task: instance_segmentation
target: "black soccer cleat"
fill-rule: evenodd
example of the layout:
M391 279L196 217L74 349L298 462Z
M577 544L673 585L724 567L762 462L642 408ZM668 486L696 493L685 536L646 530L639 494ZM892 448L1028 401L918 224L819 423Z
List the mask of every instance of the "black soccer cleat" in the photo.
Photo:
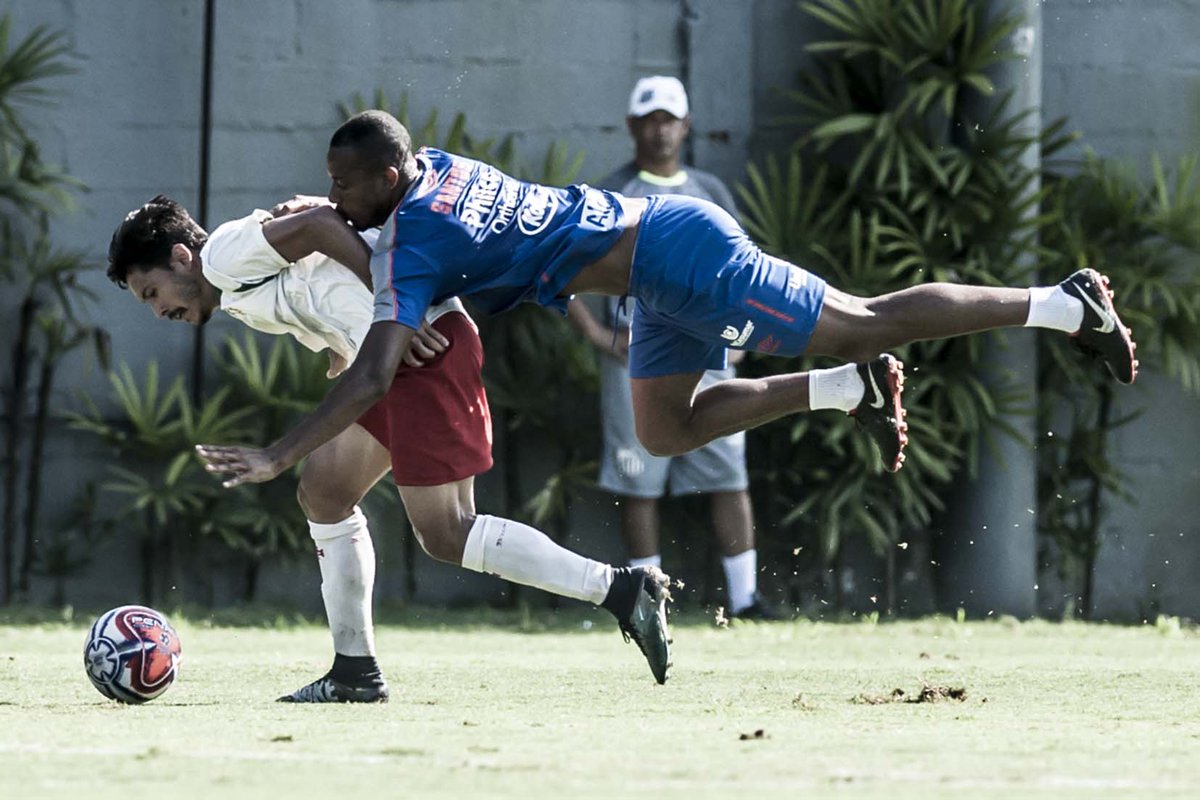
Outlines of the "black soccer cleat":
M729 614L732 619L747 621L759 621L763 622L774 621L781 621L783 617L775 608L771 606L761 594L755 591L752 604L736 612Z
M1079 330L1071 335L1079 349L1088 355L1102 360L1114 378L1122 384L1132 384L1136 378L1138 365L1135 355L1136 345L1132 339L1131 330L1122 323L1112 302L1115 293L1109 288L1109 279L1090 267L1076 272L1061 282L1059 286L1068 294L1081 300L1084 307L1083 321Z
M276 702L293 703L387 703L389 698L389 690L385 681L381 678L368 684L353 686L335 680L327 674L291 693L278 698Z
M666 682L671 664L669 649L670 642L666 606L669 599L669 577L658 568L652 566L615 568L613 582L602 605L616 616L620 630L626 640L635 642L645 657L657 682L662 685Z
M890 354L882 354L871 362L856 365L864 386L864 397L856 408L848 413L855 418L858 425L871 439L879 450L885 469L893 474L900 469L905 459L903 451L908 441L906 415L901 403L904 379L902 363Z

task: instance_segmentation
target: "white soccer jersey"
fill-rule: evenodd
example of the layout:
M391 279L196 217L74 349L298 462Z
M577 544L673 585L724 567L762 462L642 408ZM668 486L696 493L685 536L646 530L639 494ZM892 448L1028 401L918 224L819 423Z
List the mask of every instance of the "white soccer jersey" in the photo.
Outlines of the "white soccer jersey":
M289 334L315 353L328 348L352 363L374 317L374 295L350 269L318 252L292 263L287 261L269 244L262 230L263 223L272 219L268 211L256 210L248 216L222 224L211 235L200 253L204 276L221 292L221 309L253 328L269 334ZM466 312L458 298L428 308L425 318L430 323L448 311ZM367 231L362 234L369 246L374 244L378 231Z

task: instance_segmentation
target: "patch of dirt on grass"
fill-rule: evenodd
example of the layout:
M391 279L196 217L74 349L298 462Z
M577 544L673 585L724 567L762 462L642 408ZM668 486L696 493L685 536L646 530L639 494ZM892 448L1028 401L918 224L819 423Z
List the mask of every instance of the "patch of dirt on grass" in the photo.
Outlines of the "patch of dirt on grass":
M964 703L968 697L966 688L924 684L916 695L909 695L904 689L894 688L890 694L880 695L859 694L851 700L857 704L877 705L895 703L932 703L952 700Z
M965 687L953 687L924 685L916 699L910 699L906 702L925 703L952 700L963 702L967 699L967 693Z

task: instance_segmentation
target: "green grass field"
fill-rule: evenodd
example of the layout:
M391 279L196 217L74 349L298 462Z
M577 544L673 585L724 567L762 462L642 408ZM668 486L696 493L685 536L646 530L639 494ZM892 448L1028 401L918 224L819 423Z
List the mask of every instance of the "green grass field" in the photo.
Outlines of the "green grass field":
M142 707L123 707L103 699L86 680L81 663L84 622L0 626L0 798L113 796L200 797L608 798L643 797L716 798L816 797L1007 798L1199 797L1200 778L1200 635L1172 624L1134 628L1043 623L926 621L871 625L800 622L717 628L699 617L675 626L674 674L666 686L656 686L633 645L626 645L600 612L537 616L426 612L420 625L381 626L377 645L394 694L383 706L289 706L272 701L325 670L330 649L327 631L314 625L219 627L195 620L175 619L185 648L182 677L162 698ZM962 688L966 698L941 696Z

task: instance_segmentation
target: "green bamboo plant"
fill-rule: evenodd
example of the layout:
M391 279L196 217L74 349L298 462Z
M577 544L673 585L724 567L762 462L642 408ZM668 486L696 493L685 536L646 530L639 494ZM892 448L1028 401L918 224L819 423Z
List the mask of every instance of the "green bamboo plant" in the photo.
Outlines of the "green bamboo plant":
M203 469L193 453L195 443L232 440L262 447L278 438L302 415L314 409L328 388L324 355L311 353L286 336L273 337L265 350L256 334L246 330L240 337L230 336L215 350L214 359L222 373L222 388L198 406L193 405L180 376L162 390L157 366L153 361L140 381L125 364L109 377L120 415L108 420L88 397L80 399L84 410L71 416L73 427L97 436L116 452L104 490L126 500L113 516L101 521L136 531L142 543L142 595L152 600L163 596L166 577L178 588L185 584L184 556L223 564L235 559L243 568L242 599L253 600L262 561L309 551L304 519L295 498L298 470L273 482L224 489ZM393 493L380 491L379 498L393 498Z
M50 218L73 207L72 192L83 187L55 165L45 162L24 114L25 106L48 103L50 92L45 82L73 71L68 62L70 54L64 35L40 27L14 41L11 16L0 14L0 276L15 322L8 371L3 380L3 457L0 463L3 503L0 519L0 604L10 601L15 595L28 596L38 555L37 544L42 540L41 493L45 443L53 428L54 380L61 361L74 349L92 344L98 358L106 363L108 339L102 329L85 321L78 311L93 298L80 279L91 267L80 253L50 245Z
M140 595L146 603L159 602L173 585L182 593L185 554L192 557L199 545L199 536L213 507L227 497L201 466L191 450L196 442L234 440L248 433L250 409L228 409L229 388L222 389L200 407L194 407L181 375L162 387L157 362L151 362L140 380L125 363L109 375L111 394L120 413L110 420L88 396L80 396L82 411L69 413L70 425L76 430L97 436L116 456L107 466L108 478L101 486L102 490L124 500L109 521L121 531L133 531L140 543L141 573Z
M986 22L978 5L959 0L821 0L801 4L805 11L826 26L826 38L809 46L814 61L791 97L797 104L797 136L791 152L752 166L740 193L747 231L768 251L810 267L844 290L863 295L881 294L923 282L949 280L994 284L1020 283L1026 256L1035 251L1037 222L1025 212L1040 200L1036 172L1021 165L1020 154L1040 140L1021 132L1022 114L1010 112L1002 100L992 103L989 119L971 118L980 98L995 94L986 69L1009 55L1002 45L1018 21L1006 16ZM847 535L864 535L881 554L912 531L927 529L944 504L943 492L959 472L975 463L982 429L998 424L998 412L1016 407L1022 398L1012 387L989 387L979 377L979 341L968 339L910 345L898 354L911 365L905 396L913 435L905 467L898 475L883 475L876 456L847 416L802 415L752 433L751 444L765 466L756 485L773 487L757 499L766 519L764 537L786 556L786 547L829 565Z
M1076 137L1060 119L1034 134L1022 133L1028 119L996 94L987 70L1012 54L1004 48L1019 20L1011 16L986 18L981 4L958 0L813 0L800 6L826 27L826 38L810 46L814 61L790 96L798 103L796 142L789 152L753 166L741 192L747 228L766 249L812 267L852 293L876 294L935 279L1010 285L1027 283L1029 267L1056 276L1090 264L1107 272L1122 292L1122 314L1138 333L1141 362L1197 391L1200 299L1195 271L1200 213L1195 159L1186 157L1170 175L1155 159L1149 184L1103 160L1057 162ZM1136 402L1115 403L1104 371L1078 357L1065 337L1040 337L1036 409L1013 387L984 385L979 337L965 337L947 342L914 344L900 353L910 367L905 399L914 436L904 471L881 480L873 457L847 419L799 418L751 433L771 492L763 495L768 546L818 554L817 563L828 566L846 534L865 535L880 552L931 525L955 476L971 468L989 429L1004 428L1000 411L1029 411L1039 416L1039 523L1064 571L1081 582L1081 609L1090 607L1090 578L1106 499L1121 500L1120 479L1109 450L1109 432L1138 414ZM1030 147L1040 147L1042 170L1022 166L1020 156Z
M1040 230L1048 271L1060 273L1089 264L1103 271L1120 290L1121 316L1135 331L1141 368L1175 380L1192 395L1200 390L1200 155L1183 156L1172 171L1152 157L1149 181L1139 178L1129 167L1087 155L1081 163L1050 164L1045 175L1054 211ZM1039 526L1045 538L1047 557L1076 594L1067 611L1088 618L1092 608L1094 571L1106 509L1114 501L1132 503L1133 499L1123 488L1126 476L1113 457L1110 432L1134 420L1145 406L1144 394L1123 395L1119 404L1105 375L1079 359L1066 341L1047 336L1040 340L1039 411Z

